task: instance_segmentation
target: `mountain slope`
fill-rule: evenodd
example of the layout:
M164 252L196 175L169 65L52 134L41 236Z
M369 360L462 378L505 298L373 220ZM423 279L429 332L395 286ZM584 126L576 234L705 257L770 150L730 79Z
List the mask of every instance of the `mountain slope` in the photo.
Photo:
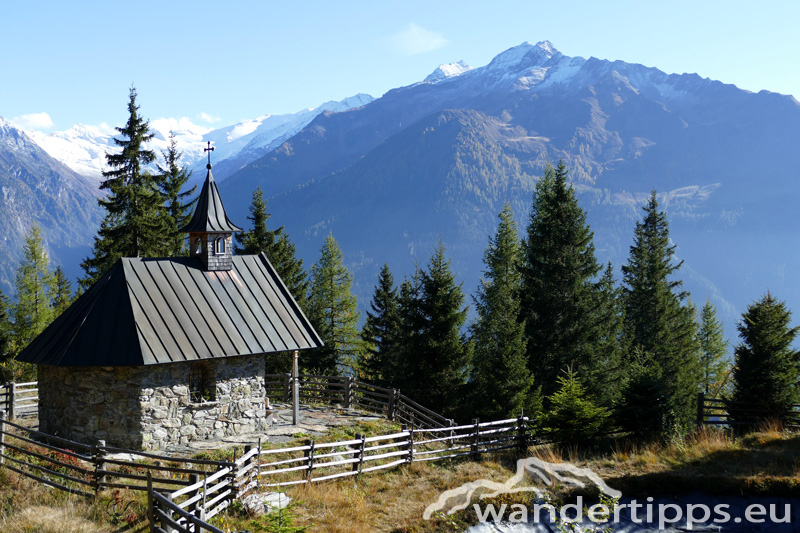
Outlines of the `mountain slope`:
M535 176L541 175L545 163L565 159L595 232L599 258L619 266L625 261L640 207L652 189L658 190L669 215L680 258L686 260L683 275L698 302L710 296L728 319L728 334L738 311L768 288L800 307L800 292L786 274L800 268L800 254L788 246L800 228L793 211L799 194L796 178L800 162L800 104L791 97L765 92L755 94L692 74L670 75L641 65L564 56L548 42L517 46L497 56L489 65L391 91L364 107L337 114L322 114L282 146L231 176L220 186L232 217L244 221L252 190L260 185L271 198L269 207L277 223L285 224L307 260L314 261L323 234L333 231L360 276L359 296L365 304L380 265L388 260L397 273L410 273L414 259L424 264L436 238L442 236L469 291L478 282L481 255L504 200L511 200L524 226Z
M100 220L100 211L96 201L96 190L92 180L73 171L47 154L24 133L0 118L0 217L2 221L2 253L0 257L0 287L7 295L11 295L14 273L20 259L25 236L34 222L40 226L54 268L60 264L71 277L77 275L79 260L87 251Z

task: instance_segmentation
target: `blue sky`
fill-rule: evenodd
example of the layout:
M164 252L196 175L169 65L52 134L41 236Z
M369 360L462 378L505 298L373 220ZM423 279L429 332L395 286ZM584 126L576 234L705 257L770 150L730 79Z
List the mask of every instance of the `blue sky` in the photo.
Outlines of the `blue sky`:
M0 34L3 58L0 64L0 116L46 131L66 129L76 123L118 125L124 121L128 87L137 86L142 113L148 118L185 117L203 126L222 126L267 113L285 113L363 92L378 96L392 88L421 80L439 64L463 60L473 66L486 65L495 54L526 41L550 40L563 54L636 62L677 73L693 72L755 91L764 89L800 97L800 32L800 3L793 0L751 2L704 0L660 2L626 1L503 1L484 2L427 0L322 2L162 1L113 2L105 1L4 2Z

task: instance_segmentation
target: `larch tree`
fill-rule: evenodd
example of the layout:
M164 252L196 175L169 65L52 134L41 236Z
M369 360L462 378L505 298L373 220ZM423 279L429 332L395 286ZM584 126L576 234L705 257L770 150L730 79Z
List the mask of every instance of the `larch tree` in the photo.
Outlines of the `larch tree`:
M120 136L114 138L115 144L120 148L120 152L107 154L106 159L109 170L103 171L104 180L100 187L107 194L97 200L105 211L105 215L94 241L92 255L80 264L86 275L79 282L85 290L106 273L117 260L123 257L155 257L163 255L164 237L167 233L164 199L158 188L156 176L145 168L155 160L155 153L144 147L155 135L150 133L148 121L140 117L136 89L130 88L128 110L129 116L125 126L115 128Z
M546 396L552 395L558 386L557 379L565 369L571 368L582 378L587 377L598 351L598 344L604 324L597 321L597 286L596 277L600 269L594 254L593 234L588 225L585 211L579 206L574 189L567 181L568 172L562 160L556 168L547 166L544 177L537 182L522 254L522 318L526 325L528 364Z
M359 368L366 382L382 386L392 386L396 384L395 377L400 371L400 356L401 352L400 337L401 326L400 321L400 300L393 276L389 268L388 264L384 264L379 274L378 283L375 288L361 336L364 348Z
M520 271L520 244L511 206L507 202L499 215L500 221L495 235L490 239L488 248L484 251L485 277L478 288L474 301L478 316L471 328L474 349L472 371L472 381L474 388L476 413L488 421L524 413L532 415L539 406L538 396L534 388L534 379L527 365L525 333L525 321L520 319L521 276Z
M360 359L361 342L358 328L359 316L356 298L352 293L352 275L344 265L342 251L330 233L325 239L318 262L312 266L312 273L310 295L308 305L308 316L326 346L309 351L309 359L305 364L306 368L329 375L339 374L341 370L351 375L356 372L356 362Z
M701 311L698 338L700 346L700 359L702 374L701 390L707 395L718 397L725 387L729 375L730 365L727 358L728 342L725 338L722 322L718 320L715 307L707 299Z
M39 226L33 226L26 237L23 249L23 258L16 272L15 278L16 300L12 306L13 336L15 348L17 353L30 343L53 319L53 312L52 303L55 290L55 280L49 265L49 259L45 250Z
M761 422L771 419L784 421L793 404L798 401L800 376L800 353L792 346L800 328L791 326L791 313L785 304L768 293L762 298L748 306L738 326L741 342L735 349L735 363L733 373L733 400L742 403L743 409L733 409L733 419L745 424L744 428L751 429Z
M644 209L644 218L636 226L628 261L623 267L623 289L625 341L632 352L638 354L640 364L648 369L641 377L646 380L659 379L663 387L663 393L659 399L660 427L657 432L662 436L676 431L681 432L687 431L695 419L697 394L700 381L699 348L693 307L683 304L688 295L682 288L682 281L675 279L675 274L683 262L674 262L675 246L670 243L668 221L665 213L660 211L655 190ZM628 390L638 390L637 385L629 381ZM657 400L650 399L648 408Z
M192 173L184 166L179 165L182 154L178 149L174 132L170 131L169 145L166 151L162 151L163 164L157 163L159 173L156 177L158 188L165 202L167 216L165 233L162 238L164 249L162 255L173 257L187 255L188 251L185 233L178 231L187 224L193 215L192 207L197 199L190 199L196 190L196 185L188 190L183 190Z
M252 229L235 235L234 253L239 254L257 254L264 252L296 301L303 311L307 309L307 296L309 289L309 281L301 259L297 258L296 249L285 230L284 225L272 231L267 227L267 222L271 216L267 211L266 202L263 197L263 190L259 187L254 191L250 210L250 214L247 218L252 224Z

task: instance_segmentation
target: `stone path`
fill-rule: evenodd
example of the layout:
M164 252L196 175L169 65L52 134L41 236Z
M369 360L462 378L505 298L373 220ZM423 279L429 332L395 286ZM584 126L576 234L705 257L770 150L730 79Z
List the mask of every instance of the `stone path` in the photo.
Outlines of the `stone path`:
M288 404L277 404L272 404L273 416L273 423L267 430L257 433L228 436L216 441L194 441L185 446L174 445L167 448L166 452L178 454L195 454L200 451L206 451L244 445L256 446L259 440L263 443L285 443L293 441L296 437L305 436L312 438L317 438L327 432L330 427L352 424L359 421L377 421L386 420L382 416L349 409L338 408L333 406L317 406L301 405L298 425L292 425L292 406Z

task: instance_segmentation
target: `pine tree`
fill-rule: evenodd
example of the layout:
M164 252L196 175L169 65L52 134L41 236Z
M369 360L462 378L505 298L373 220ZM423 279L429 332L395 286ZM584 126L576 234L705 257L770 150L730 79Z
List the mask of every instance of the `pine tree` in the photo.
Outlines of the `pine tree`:
M410 387L413 397L426 399L431 409L445 414L452 413L464 404L460 395L460 388L466 381L470 356L470 345L460 332L467 318L468 307L464 307L465 298L461 285L457 285L448 260L445 255L445 246L440 242L429 261L428 269L419 272L419 295L416 303L418 315L419 327L412 345L416 353L407 354L411 379Z
M522 276L522 317L526 323L528 365L547 396L556 390L558 375L569 366L581 376L591 366L598 351L597 341L602 324L596 321L597 287L594 280L600 269L594 255L593 234L586 221L586 213L578 204L574 190L567 182L567 170L562 160L556 168L548 167L543 178L537 183L525 241L523 245Z
M627 346L648 359L646 363L657 378L663 381L665 392L663 396L665 417L661 422L661 436L675 430L687 431L695 418L696 398L700 381L699 348L693 308L681 304L688 294L681 289L683 282L672 278L683 262L673 263L675 246L670 244L666 214L658 210L657 194L653 192L645 210L644 221L637 223L628 261L623 267L623 298L625 310L625 334ZM655 377L649 374L648 379Z
M187 168L180 165L182 154L178 149L174 132L170 131L168 150L161 152L165 164L157 164L159 172L157 179L157 186L166 203L167 220L165 221L167 228L163 238L164 249L162 255L169 257L175 257L188 254L188 250L185 240L185 233L178 231L187 224L191 218L193 213L192 207L197 199L190 200L196 189L196 186L182 192L192 173Z
M389 265L385 264L381 270L361 335L364 346L363 356L359 367L366 382L382 386L395 386L395 377L400 369L399 357L401 352L400 337L400 300Z
M62 268L58 266L54 274L54 297L52 303L54 318L58 317L62 312L68 308L72 301L71 281L66 276Z
M527 366L525 334L525 322L520 320L520 305L521 275L519 270L520 250L517 228L510 205L506 203L499 216L500 221L495 236L490 239L488 249L484 251L485 276L474 299L478 317L471 329L474 348L472 382L475 388L475 413L485 420L495 420L524 412L532 414L537 405L533 377Z
M308 369L329 375L338 374L341 366L346 373L354 374L361 347L358 327L359 315L355 296L351 294L353 276L343 264L343 255L334 237L330 233L322 246L320 259L312 267L312 276L309 303L309 318L324 342L325 346L314 350L309 357L310 361L306 363Z
M253 197L248 218L253 224L252 229L235 235L234 253L239 254L258 254L264 251L289 291L302 309L306 310L309 285L306 273L303 267L303 260L296 257L296 247L290 240L285 228L281 226L275 230L268 230L267 221L271 216L267 211L262 189L258 187L253 193Z
M698 334L702 373L702 379L701 388L706 395L718 397L723 389L727 380L730 366L726 358L728 346L728 342L724 337L723 324L718 320L715 307L707 300L701 311L701 321Z
M23 258L15 276L16 301L12 306L13 325L12 330L16 352L21 350L50 324L53 318L53 310L51 306L55 290L54 277L49 267L49 260L43 244L43 240L38 226L33 226L26 237L23 249Z
M734 389L733 400L744 404L743 410L733 410L732 414L735 420L746 424L745 428L752 428L760 421L771 419L783 421L786 413L798 399L798 383L800 379L800 353L792 345L800 328L790 327L791 313L783 302L768 293L759 300L749 305L738 326L741 342L735 349L735 364L733 372ZM758 409L760 414L754 417L752 409Z
M105 179L100 188L108 194L98 199L99 205L105 209L106 213L94 242L92 257L87 258L80 264L86 275L79 281L85 290L107 272L116 261L123 257L154 257L163 255L164 237L167 233L164 199L157 186L157 179L144 168L155 160L154 151L145 149L145 144L155 136L149 132L149 123L139 115L139 107L136 103L137 91L131 87L128 106L129 117L125 126L115 128L121 137L113 139L122 150L118 153L106 154L107 164L112 169L102 172Z

